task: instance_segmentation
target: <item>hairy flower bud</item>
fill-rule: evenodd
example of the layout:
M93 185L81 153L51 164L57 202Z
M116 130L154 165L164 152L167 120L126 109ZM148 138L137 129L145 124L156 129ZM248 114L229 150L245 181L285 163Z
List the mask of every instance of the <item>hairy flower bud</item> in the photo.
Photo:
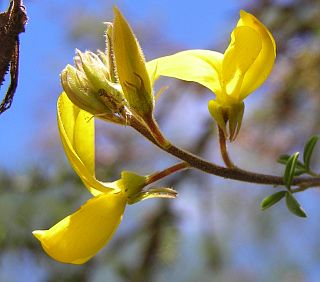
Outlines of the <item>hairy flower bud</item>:
M122 91L121 86L112 79L111 78L113 74L110 74L109 69L109 61L105 54L101 52L98 53L99 55L89 51L83 53L76 49L76 55L74 59L75 67L69 65L61 72L61 82L64 90L72 102L79 107L101 118L106 119L120 123L125 123L125 119L130 113L121 113L128 109L124 106L128 105ZM120 119L122 114L125 118Z
M93 114L94 115L103 113L108 112L108 110L99 97L98 92L93 89L90 82L89 82L84 73L83 73L70 65L67 65L65 69L61 73L61 83L65 92L73 103L79 107Z

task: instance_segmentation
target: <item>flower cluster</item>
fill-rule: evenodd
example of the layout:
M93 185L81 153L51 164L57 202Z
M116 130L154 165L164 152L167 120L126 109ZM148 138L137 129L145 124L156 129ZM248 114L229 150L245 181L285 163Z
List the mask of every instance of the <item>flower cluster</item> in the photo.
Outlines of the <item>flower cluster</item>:
M167 76L200 83L214 92L217 98L208 102L209 112L230 140L234 140L240 128L244 109L243 100L263 83L271 71L275 57L275 44L272 36L265 26L249 13L241 11L239 21L232 33L230 45L223 54L208 50L190 50L156 59L146 63L138 42L131 28L119 10L115 8L115 19L113 23L107 23L106 39L107 47L106 52L93 53L76 51L75 66L67 65L61 74L61 81L64 91L60 96L57 103L57 119L61 140L66 154L73 168L89 191L93 196L79 210L63 219L48 230L37 230L32 233L40 241L44 251L57 261L76 264L84 263L94 256L110 239L120 223L127 204L132 204L147 198L162 197L172 198L176 196L176 191L167 188L145 189L148 184L148 176L141 176L133 172L123 171L119 180L109 183L104 183L95 178L94 117L124 125L130 125L133 117L150 129L150 139L154 138L152 128L148 127L153 119L154 98L152 87L155 80L160 76Z

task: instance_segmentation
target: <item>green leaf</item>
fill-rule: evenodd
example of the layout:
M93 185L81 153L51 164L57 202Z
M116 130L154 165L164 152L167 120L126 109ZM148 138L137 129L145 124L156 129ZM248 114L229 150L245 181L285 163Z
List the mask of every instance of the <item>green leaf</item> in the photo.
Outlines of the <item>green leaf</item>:
M291 155L286 164L285 170L283 178L285 184L288 190L292 189L291 188L292 179L293 179L295 172L299 155L299 152L297 152L292 155Z
M303 158L306 170L309 171L310 167L310 160L315 146L319 138L319 136L312 136L307 142L305 145L304 149Z
M278 202L286 195L286 191L279 191L281 192L277 192L264 198L260 204L260 206L261 210L265 210L269 208Z
M285 155L280 155L277 160L278 163L283 164L285 165L290 157L290 155L284 154Z
M299 176L307 172L308 171L304 168L301 168L297 165L299 164L297 164L294 174L294 176Z
M305 212L301 206L291 192L287 191L286 194L286 204L290 212L291 212L295 215L301 217L306 218L307 216Z
M286 154L282 155L280 155L277 160L278 163L286 165L288 161L291 156ZM297 160L296 170L300 170L302 173L302 171L304 172L306 171L305 166L301 161ZM299 172L296 172L298 175L303 174Z

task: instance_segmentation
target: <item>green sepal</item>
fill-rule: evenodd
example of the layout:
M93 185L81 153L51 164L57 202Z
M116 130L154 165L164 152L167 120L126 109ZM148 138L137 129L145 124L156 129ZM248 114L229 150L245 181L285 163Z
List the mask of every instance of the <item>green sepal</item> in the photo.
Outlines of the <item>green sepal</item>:
M245 106L243 102L231 104L226 106L220 104L214 100L210 100L208 103L208 109L211 115L217 123L219 127L223 130L225 136L229 138L230 142L234 141L238 134L241 127L244 111Z
M239 102L241 103L233 104L231 105L228 110L229 128L229 135L230 133L229 139L230 141L234 141L238 134L241 127L244 111L244 109L245 107L243 102Z
M110 80L115 83L119 82L118 81L118 79L116 71L115 60L113 43L112 39L113 33L113 24L108 22L107 24L106 22L107 28L105 35L106 39L106 55L108 63L108 65Z
M128 204L133 204L139 202L143 200L155 198L164 198L171 199L176 198L176 197L178 193L174 189L163 187L154 187L156 188L151 188L146 191L141 192L128 200Z
M310 169L310 162L313 151L316 144L319 138L319 136L312 136L307 142L305 145L303 154L303 158L306 170L309 171Z
M129 203L130 198L134 197L136 194L140 193L145 186L146 181L146 177L142 176L130 171L122 171L121 174L121 178L122 190L126 195L127 193L128 201Z
M299 152L297 152L292 155L291 155L286 164L283 180L288 190L292 189L291 188L292 181L295 174L296 167L299 155Z
M226 137L227 136L228 136L227 132L226 121L224 115L224 110L222 106L214 100L210 100L208 103L208 109L211 115L218 125L223 131Z
M109 66L109 62L106 54L100 50L97 50L98 55L104 65L107 67Z
M149 120L153 112L154 100L151 83L148 72L147 72L145 60L139 44L130 26L119 10L115 6L114 10L115 16L113 27L112 38L117 75L127 101L131 109L144 119Z
M261 202L260 205L261 210L265 210L276 204L278 202L283 198L284 198L287 192L285 191L280 191L278 192L277 192L264 198Z
M295 215L299 217L307 218L307 215L299 203L296 199L291 192L287 191L285 195L286 197L286 203L288 210L294 214Z

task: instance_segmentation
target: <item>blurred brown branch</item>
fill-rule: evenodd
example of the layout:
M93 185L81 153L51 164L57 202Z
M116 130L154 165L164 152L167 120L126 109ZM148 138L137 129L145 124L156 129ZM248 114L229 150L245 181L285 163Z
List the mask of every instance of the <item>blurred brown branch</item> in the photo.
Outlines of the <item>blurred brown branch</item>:
M10 2L10 3L7 11L0 14L0 83L1 86L3 82L6 74L10 68L10 75L11 81L9 87L5 96L0 106L0 114L7 110L11 105L17 86L18 82L19 49L19 34L25 31L25 25L27 21L27 16L23 5L22 0L14 0Z

